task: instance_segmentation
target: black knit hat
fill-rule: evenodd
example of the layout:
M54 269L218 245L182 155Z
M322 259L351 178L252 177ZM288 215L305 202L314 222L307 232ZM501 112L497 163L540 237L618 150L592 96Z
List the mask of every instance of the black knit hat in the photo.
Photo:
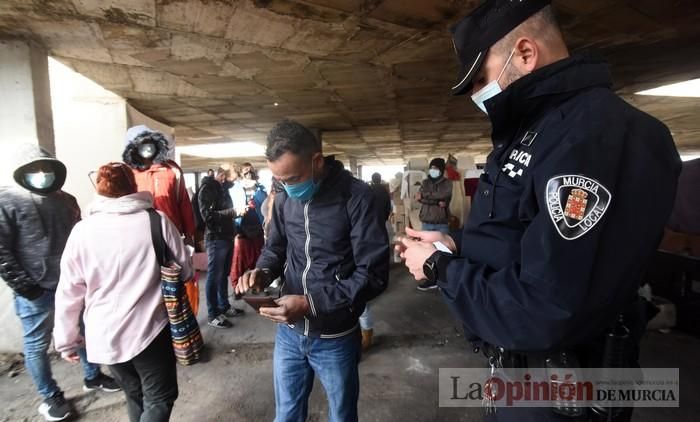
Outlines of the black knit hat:
M446 163L444 159L440 158L434 158L430 163L429 167L437 167L442 172L444 172L446 167Z

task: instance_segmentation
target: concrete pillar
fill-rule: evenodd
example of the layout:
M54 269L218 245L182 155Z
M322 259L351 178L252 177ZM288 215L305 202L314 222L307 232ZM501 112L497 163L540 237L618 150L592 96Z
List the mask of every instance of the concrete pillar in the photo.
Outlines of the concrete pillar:
M125 100L55 60L50 60L52 100L54 112L56 155L66 166L68 171L63 190L75 196L84 214L89 204L94 199L95 190L87 174L112 161L122 161L122 154L127 126L127 105Z
M2 100L0 110L0 144L18 141L36 143L55 155L55 144L49 80L48 61L46 53L31 43L19 40L0 40L0 93ZM19 320L15 315L12 290L3 281L0 281L0 323L3 328L3 334L0 338L0 352L18 352L22 350L22 332ZM14 184L11 175L13 168L0 168L2 175L0 183Z
M50 152L55 155L54 130L51 103L48 64L48 58L45 52L29 42L20 40L0 40L0 93L2 93L2 107L0 107L0 142L13 141L36 142Z

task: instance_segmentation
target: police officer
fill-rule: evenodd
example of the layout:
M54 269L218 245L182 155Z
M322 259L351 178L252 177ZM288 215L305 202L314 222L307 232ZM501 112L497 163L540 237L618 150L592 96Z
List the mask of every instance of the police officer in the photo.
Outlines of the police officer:
M637 290L645 261L656 249L673 204L681 162L667 126L626 103L613 92L610 72L604 61L589 55L570 56L548 0L488 0L452 28L454 45L462 71L452 91L454 95L469 94L478 108L489 116L492 126L493 150L487 160L469 220L462 233L450 235L409 230L397 247L416 280L436 280L450 309L463 325L470 339L496 362L513 367L543 367L543 359L567 356L573 366L600 367L607 363L604 349L611 332L622 320L631 337L622 366L636 365L638 338L645 322L639 314ZM553 408L500 408L490 418L497 420L537 421L584 420L596 417L588 410L574 418L564 410ZM444 244L452 253L437 251L436 242ZM614 420L626 420L631 416L617 413Z

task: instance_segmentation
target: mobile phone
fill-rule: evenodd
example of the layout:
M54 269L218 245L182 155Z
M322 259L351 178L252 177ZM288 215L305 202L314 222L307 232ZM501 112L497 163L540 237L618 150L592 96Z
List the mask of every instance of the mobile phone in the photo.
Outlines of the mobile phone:
M445 244L440 241L435 241L437 242L433 242L433 244L436 248L437 250L445 253L452 254L452 252Z
M270 296L244 296L243 299L244 301L258 312L261 307L277 307L280 306L276 303L274 298Z

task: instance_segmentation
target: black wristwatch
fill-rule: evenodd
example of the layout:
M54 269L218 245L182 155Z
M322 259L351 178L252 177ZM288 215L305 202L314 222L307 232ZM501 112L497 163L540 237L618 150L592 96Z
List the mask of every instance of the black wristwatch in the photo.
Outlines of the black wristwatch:
M428 281L433 282L437 282L439 274L438 267L438 261L445 253L437 251L427 259L423 265L423 271Z

